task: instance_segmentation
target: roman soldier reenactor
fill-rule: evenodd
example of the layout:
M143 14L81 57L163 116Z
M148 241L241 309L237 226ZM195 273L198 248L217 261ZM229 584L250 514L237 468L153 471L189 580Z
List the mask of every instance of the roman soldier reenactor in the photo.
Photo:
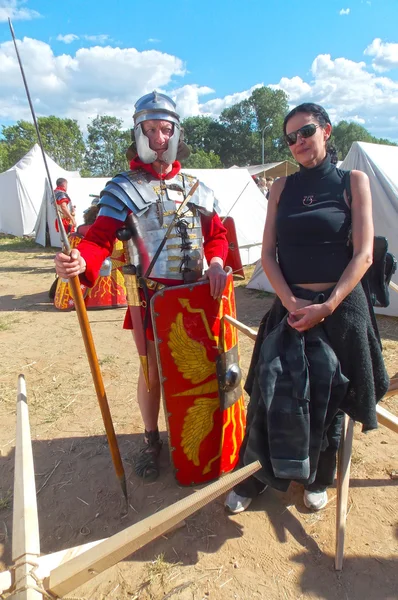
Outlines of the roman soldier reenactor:
M236 332L224 319L225 314L233 314L235 309L232 276L223 269L228 250L226 231L217 213L217 202L212 191L193 177L182 173L177 153L187 154L187 146L183 143L179 116L174 102L164 94L154 92L141 97L135 105L134 133L137 155L130 161L130 170L115 176L101 193L98 217L77 249L72 250L71 257L59 252L55 260L58 276L66 278L79 274L82 284L92 286L96 280L103 261L111 254L116 237L124 242L127 265L124 270L129 306L123 328L132 329L141 361L137 397L145 428L143 444L134 459L136 473L146 479L155 479L159 473L159 455L162 445L158 429L160 398L163 390L171 453L178 480L184 483L201 483L234 468L244 431L244 411L238 360ZM204 257L208 267L204 272Z

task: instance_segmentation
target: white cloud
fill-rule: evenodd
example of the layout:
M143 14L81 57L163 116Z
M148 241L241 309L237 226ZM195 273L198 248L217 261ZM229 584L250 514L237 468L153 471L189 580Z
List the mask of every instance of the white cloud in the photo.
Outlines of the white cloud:
M281 79L277 85L272 87L282 89L289 94L289 102L293 105L310 101L323 105L328 111L333 122L338 122L343 119L355 121L362 124L376 135L398 139L398 125L390 119L398 113L398 82L386 77L379 76L369 71L365 62L355 62L345 58L332 59L329 54L317 56L311 66L311 80L306 82L297 77Z
M210 100L205 103L200 107L201 113L214 117L218 117L224 109L229 107L250 97L250 96L254 90L262 86L264 84L258 83L253 86L248 90L241 92L237 92L233 94L225 96L224 98L219 98Z
M84 39L88 41L91 41L96 43L103 44L110 41L110 36L106 34L100 34L98 35L85 35L81 36L83 40Z
M350 12L350 8L345 8L347 9L342 9L339 11L339 15L343 16L344 15L348 15Z
M181 58L155 50L139 51L134 48L120 48L109 45L84 47L76 51L55 55L49 44L33 39L25 38L18 42L34 105L39 116L53 114L77 119L83 128L96 114L110 114L123 119L125 126L130 127L135 101L142 95L155 89L166 92L175 99L182 117L197 115L219 116L223 109L249 97L254 89L262 86L263 82L257 82L252 87L222 96L208 86L185 82L186 68ZM288 94L291 107L307 100L326 106L334 123L342 119L352 120L362 124L374 134L398 140L398 81L371 70L365 61L356 62L345 58L333 58L327 53L315 57L307 76L282 77L279 81L268 85L273 89L282 89ZM30 117L29 110L12 42L3 42L0 47L0 123ZM380 52L388 46L380 41L369 45L365 55L381 62Z
M171 94L178 107L179 113L182 118L190 116L196 116L202 114L201 106L199 102L199 97L213 93L214 93L214 90L205 86L199 86L190 84L192 85L186 85L173 91Z
M56 39L67 44L69 44L77 40L81 39L99 44L103 44L110 41L110 36L106 34L92 35L87 34L80 36L71 33L64 35L59 34Z
M150 38L146 41L149 43L160 43L161 41L160 39L154 38Z
M124 49L108 46L103 47L97 46L79 49L75 54L63 54L56 56L48 44L31 38L24 38L22 42L17 41L30 89L31 95L38 115L54 114L76 118L85 126L89 118L104 113L115 115L126 120L126 125L130 125L134 103L142 94L168 86L177 78L185 74L185 64L177 57L154 50L140 52L133 48ZM3 42L0 47L0 121L29 118L29 113L15 52L12 42Z
M383 72L398 67L398 43L390 43L384 42L379 38L375 38L369 46L365 49L364 54L373 57L372 65L375 70L379 72Z
M63 35L59 34L56 39L59 41L66 43L64 44L69 44L76 40L80 39L78 38L80 37L75 34L69 34Z
M29 20L40 17L40 15L37 11L25 8L22 4L25 4L25 0L0 0L0 22L6 22L9 18L12 20Z

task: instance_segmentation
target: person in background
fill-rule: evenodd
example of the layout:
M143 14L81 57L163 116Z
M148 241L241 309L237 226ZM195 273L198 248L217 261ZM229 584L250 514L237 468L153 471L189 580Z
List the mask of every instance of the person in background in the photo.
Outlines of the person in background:
M311 510L320 510L328 503L327 487L333 484L344 412L363 425L363 431L377 428L376 404L384 395L390 384L383 361L380 337L367 288L361 280L372 263L373 239L372 201L368 176L360 171L345 172L334 165L328 152L328 141L333 131L329 116L320 105L305 103L293 109L284 120L284 137L293 157L300 165L299 173L277 179L271 189L262 246L262 266L276 293L274 304L263 320L258 334L246 387L250 397L245 438L240 451L240 465L259 459L263 468L255 475L237 486L227 495L226 506L231 513L241 513L268 485L285 492L292 479L304 484L304 505ZM350 177L352 202L347 199L346 177Z
M270 194L271 188L274 182L274 179L271 177L267 177L266 180L266 186L267 190L266 191L266 196L268 200Z
M265 197L267 194L267 190L266 181L264 177L259 177L258 180L258 184L257 184L260 190L263 194Z
M54 191L57 206L58 206L61 212L61 217L66 233L66 234L73 233L76 228L75 211L75 207L67 193L68 183L65 178L58 178L56 181L56 187ZM56 231L59 232L58 220L56 220L55 225Z

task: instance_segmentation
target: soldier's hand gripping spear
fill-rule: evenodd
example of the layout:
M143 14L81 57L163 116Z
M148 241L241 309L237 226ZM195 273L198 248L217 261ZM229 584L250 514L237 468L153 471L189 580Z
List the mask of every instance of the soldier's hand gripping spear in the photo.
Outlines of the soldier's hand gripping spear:
M124 495L127 502L127 491L125 474L115 433L100 369L85 305L78 275L69 279L69 284L80 326L82 335L99 404L105 428L114 468ZM49 186L53 197L52 202L55 209L64 253L70 256L71 250L54 194L52 182L37 121L19 52L17 46L13 27L10 19L8 19L11 33L25 88L42 155Z

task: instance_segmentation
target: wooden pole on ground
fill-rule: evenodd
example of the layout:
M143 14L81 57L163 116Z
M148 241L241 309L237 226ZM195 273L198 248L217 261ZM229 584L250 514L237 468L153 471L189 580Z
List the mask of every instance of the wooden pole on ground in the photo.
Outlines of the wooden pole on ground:
M377 405L376 409L378 422L393 431L398 433L398 417L397 417L387 410L379 405Z
M394 291L398 293L398 285L397 285L392 281L390 281L389 285Z
M105 540L86 552L51 571L49 578L45 581L44 586L46 590L60 597L64 596L120 561L169 530L181 521L206 505L222 494L260 469L261 464L257 461L251 464L225 476L221 479L209 485L155 514Z
M336 526L336 537L335 570L342 570L343 559L344 555L345 529L346 525L349 485L352 447L354 426L354 421L347 415L345 415L343 430L338 455L337 482L337 503Z
M257 336L257 332L234 318L228 315L224 315L224 319L234 326L237 329L249 337L254 341L256 340Z
M42 600L43 596L37 589L36 577L33 573L37 559L40 554L40 543L34 468L25 380L22 374L18 378L17 415L14 487L13 510L12 559L15 566L15 591L13 596L14 600Z

